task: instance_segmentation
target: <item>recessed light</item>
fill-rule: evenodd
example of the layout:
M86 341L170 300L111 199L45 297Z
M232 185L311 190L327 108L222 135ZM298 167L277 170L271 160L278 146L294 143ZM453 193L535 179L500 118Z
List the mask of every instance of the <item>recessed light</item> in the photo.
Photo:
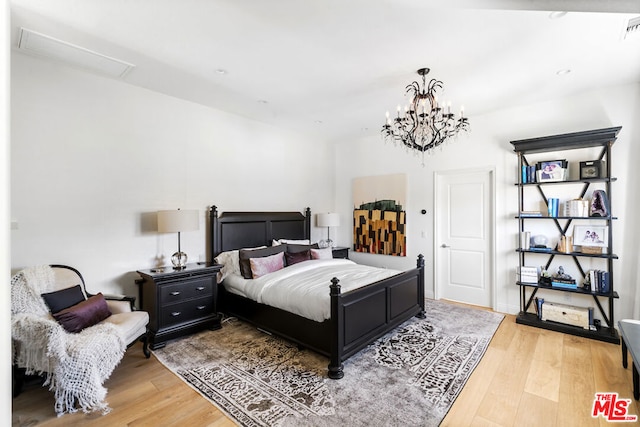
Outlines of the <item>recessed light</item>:
M315 120L314 122L317 124L321 124L324 122L321 120Z
M217 69L216 72L217 74L222 75L226 75L228 73L227 70L223 69Z
M258 103L263 104L268 104L268 101L263 99L261 99L257 101Z
M554 11L549 14L549 18L552 19L558 19L563 17L568 13L565 11Z
M562 69L560 70L559 70L555 73L559 76L566 75L570 73L571 73L571 69Z

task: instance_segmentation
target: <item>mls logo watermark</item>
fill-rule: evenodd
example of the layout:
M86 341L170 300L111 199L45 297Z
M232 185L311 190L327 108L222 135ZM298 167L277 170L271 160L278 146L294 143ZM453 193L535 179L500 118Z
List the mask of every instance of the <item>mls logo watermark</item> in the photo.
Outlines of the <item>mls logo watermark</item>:
M636 422L638 418L637 415L631 415L627 413L631 404L631 399L621 399L618 397L618 393L612 392L607 393L597 393L596 392L592 410L592 417L596 418L601 414L608 422Z

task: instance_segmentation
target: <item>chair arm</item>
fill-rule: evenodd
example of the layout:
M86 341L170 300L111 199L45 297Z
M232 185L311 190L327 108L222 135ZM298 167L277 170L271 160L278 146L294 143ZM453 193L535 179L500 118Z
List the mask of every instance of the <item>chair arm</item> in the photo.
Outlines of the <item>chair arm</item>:
M107 302L107 304L112 312L113 313L136 311L135 302L136 298L131 296L112 294L102 294ZM124 308L124 304L119 304L124 301L129 308L127 309ZM87 294L88 298L94 295L92 294ZM111 309L112 305L116 311L115 312Z

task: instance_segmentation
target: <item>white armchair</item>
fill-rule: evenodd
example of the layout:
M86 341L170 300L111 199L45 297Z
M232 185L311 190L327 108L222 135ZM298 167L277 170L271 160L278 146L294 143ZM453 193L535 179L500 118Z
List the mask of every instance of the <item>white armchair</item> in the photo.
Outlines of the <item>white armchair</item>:
M128 345L142 340L144 357L150 357L146 337L146 329L149 319L148 312L134 310L133 298L88 294L81 274L74 268L61 265L30 267L14 275L11 281L12 321L12 347L14 374L14 397L20 392L25 375L45 375L45 384L55 393L55 412L60 415L80 409L85 412L100 411L107 413L110 409L105 401L107 389L102 385L120 362Z

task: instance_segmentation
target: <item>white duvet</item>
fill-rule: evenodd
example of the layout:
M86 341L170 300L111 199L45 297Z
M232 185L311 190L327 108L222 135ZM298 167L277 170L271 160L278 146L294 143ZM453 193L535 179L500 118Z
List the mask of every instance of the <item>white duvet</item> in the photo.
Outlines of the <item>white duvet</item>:
M229 291L254 300L258 302L288 311L315 321L321 322L330 318L330 287L332 278L337 277L343 293L401 273L401 271L361 265L345 259L323 259L305 261L268 274L256 279L246 279L237 275L228 276L224 281L224 285Z

